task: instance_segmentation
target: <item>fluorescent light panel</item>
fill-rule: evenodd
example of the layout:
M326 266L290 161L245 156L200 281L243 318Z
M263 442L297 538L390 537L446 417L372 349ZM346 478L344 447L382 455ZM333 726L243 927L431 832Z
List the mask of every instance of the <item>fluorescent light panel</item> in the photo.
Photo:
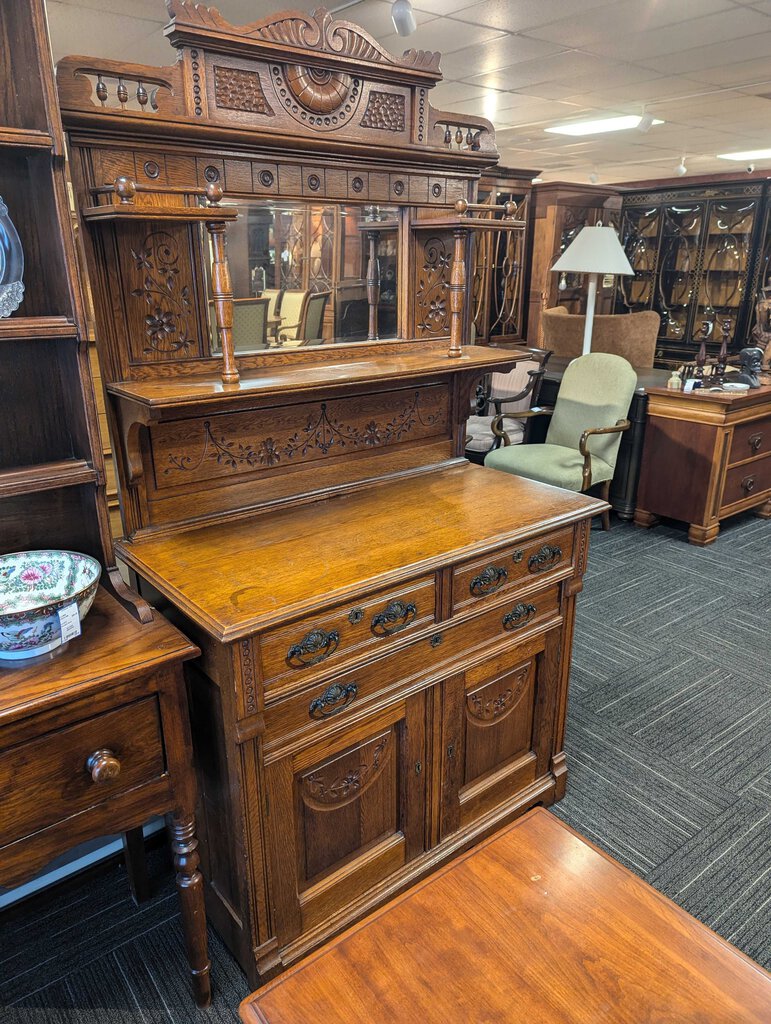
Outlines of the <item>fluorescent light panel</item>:
M741 161L749 161L765 159L771 159L771 149L755 150L722 154L718 154L717 158L726 160Z
M643 119L640 115L625 115L616 117L587 121L576 121L543 129L547 132L557 134L573 136L580 136L625 130L637 128ZM662 120L653 118L652 125L664 124Z

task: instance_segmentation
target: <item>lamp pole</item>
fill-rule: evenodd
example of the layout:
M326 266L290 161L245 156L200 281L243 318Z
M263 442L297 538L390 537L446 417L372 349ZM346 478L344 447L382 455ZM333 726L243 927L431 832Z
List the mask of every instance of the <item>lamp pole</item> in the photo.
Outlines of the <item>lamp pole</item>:
M585 355L591 352L592 334L596 300L598 277L598 273L590 273L588 283L586 315L582 354Z

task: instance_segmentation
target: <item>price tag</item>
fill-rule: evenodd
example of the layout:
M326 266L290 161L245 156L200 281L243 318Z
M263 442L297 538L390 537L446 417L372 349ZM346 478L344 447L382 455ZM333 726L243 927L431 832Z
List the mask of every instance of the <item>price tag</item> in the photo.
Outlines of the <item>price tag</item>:
M62 643L65 643L81 634L81 626L77 602L71 602L58 610L58 615L62 636Z
M686 381L683 389L684 393L689 393L693 391L695 387L697 382L695 378L691 378Z

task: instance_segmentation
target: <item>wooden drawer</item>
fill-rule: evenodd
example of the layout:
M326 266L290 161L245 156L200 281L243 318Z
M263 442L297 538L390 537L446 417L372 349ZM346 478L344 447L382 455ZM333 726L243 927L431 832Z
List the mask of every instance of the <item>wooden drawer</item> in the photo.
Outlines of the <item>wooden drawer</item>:
M771 418L766 418L737 425L734 430L729 458L729 464L733 464L762 455L771 453Z
M401 589L377 592L360 601L338 606L267 633L260 638L261 659L265 688L289 685L304 686L310 680L328 670L330 665L338 666L366 653L378 653L421 627L436 621L435 579L432 575L412 582Z
M314 742L330 722L337 724L351 712L357 711L386 692L418 687L423 681L435 680L456 671L454 664L480 647L487 651L491 645L509 638L517 644L548 620L556 620L559 614L559 585L553 585L520 600L514 599L497 605L470 619L445 623L429 636L416 641L390 655L336 676L333 683L326 682L265 706L266 752L285 747L307 733Z
M727 470L721 507L721 511L740 502L756 497L759 504L763 499L763 493L771 488L771 455Z
M0 846L23 837L106 801L113 801L123 793L160 777L165 772L165 760L157 696L152 696L45 734L0 752L0 799L3 805L2 822L12 824L13 832L0 831ZM90 757L99 751L108 751L119 763L119 772L114 775L115 764L92 764L93 771L103 779L95 781L88 766Z
M570 574L572 568L573 528L547 534L522 545L508 546L483 558L459 564L453 571L453 612L455 612L536 579L562 578Z

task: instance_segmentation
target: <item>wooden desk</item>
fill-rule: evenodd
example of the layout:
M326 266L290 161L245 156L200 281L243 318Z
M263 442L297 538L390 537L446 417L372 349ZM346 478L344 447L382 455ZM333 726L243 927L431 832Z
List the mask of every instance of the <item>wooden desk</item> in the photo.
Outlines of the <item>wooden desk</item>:
M707 1022L714 1024L758 1024L771 1020L771 979L761 967L539 807L349 931L243 1002L239 1011L244 1024L360 1024L365 1021L405 1024L445 1024L449 1021L556 1024Z
M764 518L771 518L771 386L766 385L743 394L700 390L690 393L654 388L649 391L649 419L642 463L635 525L651 528L661 516L689 522L688 539L700 547L712 543L718 535L721 521L739 512L754 508Z

